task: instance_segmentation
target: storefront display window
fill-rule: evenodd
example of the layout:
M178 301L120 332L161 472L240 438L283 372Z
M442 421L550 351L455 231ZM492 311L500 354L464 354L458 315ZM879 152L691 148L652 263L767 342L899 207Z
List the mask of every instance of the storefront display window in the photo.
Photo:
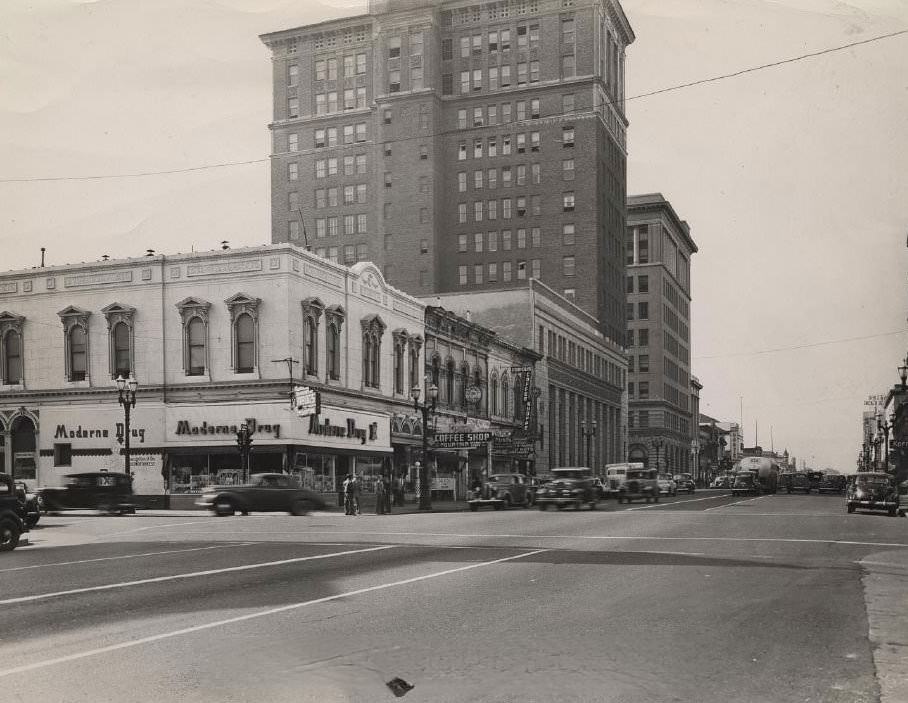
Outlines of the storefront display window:
M332 493L336 491L337 481L336 472L337 468L336 457L331 455L296 452L295 460L291 470L291 474L297 476L301 486L319 493Z
M362 492L367 493L374 493L376 484L384 472L387 472L390 477L390 466L386 466L389 460L379 456L357 456L355 462L355 473L360 483Z
M235 452L227 453L199 453L173 454L170 458L170 494L200 493L209 486L221 486L240 485L243 481L239 454ZM253 451L250 460L250 473L259 473L282 472L283 454L275 452L269 453L262 452L257 454Z

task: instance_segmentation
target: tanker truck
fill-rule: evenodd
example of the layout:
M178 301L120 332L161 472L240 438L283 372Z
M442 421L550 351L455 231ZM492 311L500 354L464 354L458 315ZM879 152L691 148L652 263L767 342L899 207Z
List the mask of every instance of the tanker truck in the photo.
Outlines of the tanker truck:
M734 471L736 475L742 473L749 472L753 474L756 482L760 484L760 490L763 494L776 492L778 487L778 479L780 471L778 464L767 457L744 457L735 464Z

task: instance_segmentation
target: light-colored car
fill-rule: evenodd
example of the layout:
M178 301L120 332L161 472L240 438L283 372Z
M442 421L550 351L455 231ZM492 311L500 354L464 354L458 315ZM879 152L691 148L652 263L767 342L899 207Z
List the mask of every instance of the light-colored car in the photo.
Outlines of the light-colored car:
M690 494L695 493L695 481L690 473L682 473L674 475L674 480L677 486L677 491L686 491Z
M664 495L677 496L677 484L671 475L665 474L659 474L657 479L659 488L659 493Z

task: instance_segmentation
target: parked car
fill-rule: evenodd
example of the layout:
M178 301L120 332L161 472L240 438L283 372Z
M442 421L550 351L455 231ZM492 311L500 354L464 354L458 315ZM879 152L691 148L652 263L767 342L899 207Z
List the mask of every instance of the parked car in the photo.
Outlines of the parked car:
M325 503L320 495L308 489L300 487L290 475L275 473L251 474L249 484L233 486L214 486L206 488L195 504L210 510L219 516L229 516L239 512L245 515L251 512L288 512L293 515L304 515L312 510L325 508Z
M659 474L657 478L659 489L659 493L664 495L677 496L678 485L672 476L668 474Z
M553 480L541 487L536 494L536 503L540 510L547 510L550 504L560 509L572 504L579 511L584 504L588 505L591 510L595 509L598 498L593 479L592 469L585 467L560 467L552 470Z
M644 499L646 503L659 502L659 489L656 469L628 469L624 480L618 488L618 500L619 504L623 502L631 503L634 499Z
M674 481L676 482L678 491L686 491L690 494L694 494L696 486L691 473L681 473L674 476Z
M468 502L471 511L477 511L479 507L490 506L497 510L515 506L530 507L530 497L526 477L521 474L495 474L488 477L481 485L474 488Z
M870 510L886 510L891 517L904 512L905 506L900 505L900 487L896 485L894 477L882 472L858 472L849 483L846 492L845 500L847 512L852 513L858 508Z
M16 488L12 477L6 474L0 474L0 552L13 550L18 546L22 534L29 530L25 522L25 509L16 492Z
M728 489L732 487L734 479L733 475L726 474L722 474L714 478L711 484L711 488Z
M104 513L118 515L135 512L133 498L132 477L126 474L114 472L101 471L71 474L64 477L65 483L64 487L47 487L39 490L38 497L45 512L50 513L68 510L98 510Z
M39 522L40 518L40 508L37 493L29 491L27 485L23 482L16 482L15 485L17 495L25 510L24 522L29 530Z
M528 505L531 506L535 505L536 494L539 489L551 480L551 476L526 476L527 485Z
M802 491L806 494L809 494L811 490L811 483L807 474L803 472L793 472L788 474L786 490L789 494L796 491Z
M818 490L819 493L844 493L847 481L846 475L838 474L825 474L819 483Z

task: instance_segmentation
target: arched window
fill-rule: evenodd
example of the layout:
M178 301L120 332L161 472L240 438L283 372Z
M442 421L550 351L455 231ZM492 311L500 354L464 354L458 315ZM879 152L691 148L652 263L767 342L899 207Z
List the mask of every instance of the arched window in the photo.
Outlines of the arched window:
M400 394L404 394L405 358L405 342L402 338L395 341L394 356L394 392Z
M502 378L501 383L501 393L502 399L501 416L505 417L509 417L510 386L508 377L505 373Z
M206 368L206 326L202 319L198 317L193 317L187 327L188 362L187 375L197 376L205 374Z
M318 342L317 323L315 317L311 315L307 315L304 319L305 351L304 356L305 370L306 374L314 376L318 374Z
M498 415L498 380L494 373L490 379L489 404L489 415Z
M253 319L251 315L243 313L237 317L235 325L236 353L236 373L250 373L254 371L255 365L255 327Z
M2 375L3 383L10 385L20 384L22 381L22 350L21 335L17 332L11 329L5 336L3 340L3 364Z
M419 387L419 348L414 346L411 339L411 343L409 349L409 373L410 377L409 384L410 388Z
M449 405L453 405L455 401L455 365L453 360L449 360L446 365L445 394L445 399Z
M86 379L87 373L87 353L86 334L84 328L80 326L76 326L71 329L69 336L69 349L70 373L69 380L74 381L82 381Z
M328 378L332 380L339 380L339 331L337 327L334 323L327 324L326 349L326 358Z
M109 371L113 380L119 377L128 378L135 374L135 361L133 345L134 321L137 309L129 305L118 303L113 303L101 309L107 321L109 341Z
M129 327L123 322L115 324L112 334L113 336L114 358L114 375L118 377L128 378L131 372L130 363Z
M378 315L371 315L361 320L361 324L363 335L363 383L365 387L381 388L381 373L380 365L381 359L381 340L386 326Z

